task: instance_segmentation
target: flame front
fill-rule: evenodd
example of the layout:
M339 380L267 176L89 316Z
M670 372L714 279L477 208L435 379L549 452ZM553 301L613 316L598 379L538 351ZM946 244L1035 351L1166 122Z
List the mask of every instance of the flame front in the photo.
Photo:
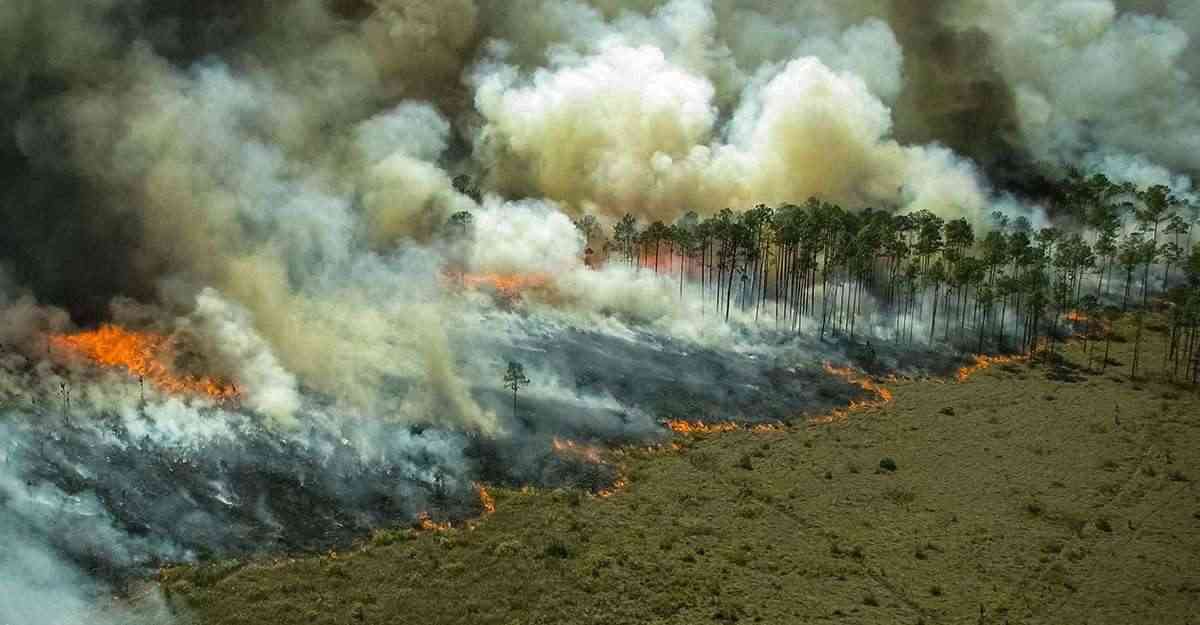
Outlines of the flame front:
M552 447L555 453L561 457L568 457L577 459L592 464L605 464L602 456L603 450L596 446L581 444L575 441L562 439L555 437L552 442Z
M960 368L957 373L956 377L959 382L965 382L973 375L996 365L1011 364L1022 362L1027 359L1022 357L1006 356L997 356L975 355L975 364Z
M435 522L428 511L423 511L418 514L415 525L418 530L426 532L441 532L450 530L453 526L449 521L441 522Z
M507 274L485 273L480 274L467 273L457 276L464 287L472 289L490 289L506 297L515 297L527 290L542 287L549 283L550 277L543 274Z
M495 500L486 487L479 484L475 485L484 517L493 514L496 510Z
M861 388L874 395L874 399L865 401L852 401L846 409L837 409L826 415L810 419L811 424L826 424L844 421L853 413L871 409L880 408L892 402L894 398L893 393L887 388L847 367L836 367L826 361L824 368L827 372Z
M142 378L167 393L204 395L219 401L235 400L239 393L235 386L216 378L176 374L168 364L172 346L170 338L156 333L132 331L113 325L105 325L96 330L69 335L54 335L50 337L52 347L59 350L68 351L105 367L125 369L130 375Z
M727 421L711 423L706 423L702 421L670 420L665 423L668 428L678 434L715 434L731 432L740 429L739 425L735 423Z
M1075 323L1086 323L1090 321L1090 317L1082 311L1074 310L1067 313L1064 317L1066 320Z

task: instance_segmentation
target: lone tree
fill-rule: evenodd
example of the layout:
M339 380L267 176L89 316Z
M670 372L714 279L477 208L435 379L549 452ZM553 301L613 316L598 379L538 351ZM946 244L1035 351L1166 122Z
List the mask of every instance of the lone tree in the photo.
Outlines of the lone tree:
M519 390L523 387L528 385L531 381L526 375L522 364L514 361L510 361L506 372L503 379L505 388L512 390L513 394L513 408L514 418L517 418L517 399Z

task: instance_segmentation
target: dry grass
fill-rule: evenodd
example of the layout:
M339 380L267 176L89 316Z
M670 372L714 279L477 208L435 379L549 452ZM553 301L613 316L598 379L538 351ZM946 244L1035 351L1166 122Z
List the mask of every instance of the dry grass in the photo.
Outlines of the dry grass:
M629 455L629 488L606 499L551 492L496 492L497 512L474 529L432 534L381 531L353 553L244 564L224 563L165 571L162 584L185 621L210 624L433 623L509 624L514 623L843 623L1183 623L1200 612L1200 488L1193 487L1200 468L1200 402L1193 392L1141 379L1138 390L1118 370L1065 382L1038 365L986 370L964 383L911 382L895 384L896 402L881 410L856 414L844 425L762 434L737 432L695 440L682 452ZM1128 362L1132 344L1113 344L1113 359ZM900 470L857 471L892 458ZM1067 354L1076 364L1086 361L1075 345ZM1119 405L1120 425L1111 419Z

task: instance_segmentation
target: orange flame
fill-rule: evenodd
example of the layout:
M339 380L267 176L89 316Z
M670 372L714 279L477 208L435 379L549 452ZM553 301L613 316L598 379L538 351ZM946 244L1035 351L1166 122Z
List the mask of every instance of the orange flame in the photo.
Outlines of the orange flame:
M894 401L894 394L887 388L877 383L871 379L848 367L836 367L826 361L823 368L830 374L841 378L847 382L853 384L874 395L874 399L863 401L852 401L846 409L837 409L826 415L812 418L808 421L813 424L827 424L844 421L853 413L880 408Z
M668 420L662 424L677 434L689 435L694 434L719 434L737 431L745 430L755 434L763 434L786 431L786 426L778 422L770 423L744 424L728 421L709 423L697 420L690 421L684 420ZM666 449L675 450L681 449L678 444L673 443L668 447L660 446L656 448L651 448L652 451L661 451Z
M459 276L464 287L476 290L488 289L508 298L516 297L527 290L542 287L548 284L550 280L550 276L542 274L502 274L490 273L476 274L466 273Z
M555 437L552 442L552 446L555 453L563 457L569 457L584 461L593 464L605 464L602 455L602 451L599 447L588 445L584 445L572 440L566 440Z
M739 425L735 423L726 421L713 423L706 423L702 421L670 420L664 424L670 429L676 433L681 434L715 434L731 432L740 429Z
M975 355L975 364L963 367L958 370L956 377L959 382L965 382L972 376L982 371L997 365L1018 363L1027 360L1023 357L1009 356L997 356Z
M496 509L495 501L493 497L485 487L479 484L475 485L477 491L484 517L495 513Z
M623 476L618 476L617 478L609 488L600 491L596 493L596 496L600 498L609 498L622 491L629 486L629 481Z
M105 367L125 369L131 375L145 379L166 393L205 395L219 401L235 400L240 394L234 385L216 378L185 375L174 372L168 363L174 346L170 337L153 333L127 330L114 325L105 325L96 330L70 335L54 335L49 338L53 347L79 355Z
M425 511L418 514L416 522L416 526L420 531L435 532L447 531L452 529L452 524L448 521L440 523L433 521L429 513Z

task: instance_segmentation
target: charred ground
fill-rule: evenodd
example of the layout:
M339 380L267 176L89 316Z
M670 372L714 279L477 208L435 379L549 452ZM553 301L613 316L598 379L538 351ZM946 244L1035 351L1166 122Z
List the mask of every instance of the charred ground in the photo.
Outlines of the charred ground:
M578 490L500 490L494 493L498 511L470 529L437 532L383 531L351 552L283 561L232 561L162 572L161 581L177 614L196 623L474 622L635 623L760 622L937 623L1180 622L1200 607L1200 579L1194 565L1200 549L1200 511L1197 400L1194 390L1127 377L1131 344L1115 343L1107 371L1089 371L1078 342L1054 365L1039 362L994 366L961 383L932 380L894 382L895 402L834 425L681 437L675 450L627 450L611 454L629 479L625 489L611 498L590 497ZM1162 335L1151 335L1153 350L1162 349Z

